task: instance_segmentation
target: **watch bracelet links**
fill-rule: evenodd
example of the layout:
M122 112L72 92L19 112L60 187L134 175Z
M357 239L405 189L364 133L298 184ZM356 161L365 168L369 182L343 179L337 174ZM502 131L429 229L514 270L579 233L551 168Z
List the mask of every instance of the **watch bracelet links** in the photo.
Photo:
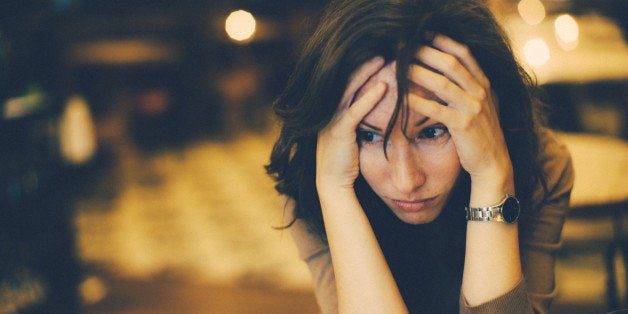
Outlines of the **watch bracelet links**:
M512 196L511 194L505 194L505 197L496 205L491 206L487 207L481 207L473 208L469 206L465 206L466 218L467 221L479 221L486 222L490 221L501 222L505 222L505 221L501 213L501 207L508 198ZM494 215L496 210L500 211L498 215Z
M500 222L504 221L502 215L493 215L494 211L489 208L475 208L465 207L466 215L466 220L469 221L484 221L482 222L493 221ZM490 208L495 208L494 206Z

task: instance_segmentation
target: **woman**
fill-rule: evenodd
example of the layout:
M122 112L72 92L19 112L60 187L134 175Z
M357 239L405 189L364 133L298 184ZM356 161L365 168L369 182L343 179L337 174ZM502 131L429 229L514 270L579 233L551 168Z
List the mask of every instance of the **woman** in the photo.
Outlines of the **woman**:
M554 294L554 254L559 247L561 230L574 177L568 153L551 134L536 123L530 79L515 60L503 33L488 10L479 0L350 0L332 2L327 8L318 27L306 46L286 89L274 106L283 125L266 170L277 179L277 190L286 197L286 215L294 239L313 276L316 295L323 312L420 312L424 313L481 312L509 313L546 312Z

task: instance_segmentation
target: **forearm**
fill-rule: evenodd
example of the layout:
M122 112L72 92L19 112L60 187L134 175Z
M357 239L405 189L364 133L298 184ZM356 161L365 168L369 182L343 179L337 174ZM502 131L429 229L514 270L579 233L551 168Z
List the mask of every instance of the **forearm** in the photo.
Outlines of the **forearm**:
M403 313L407 312L405 305L367 218L362 209L353 191L334 190L321 197L321 205L334 269L337 288L339 312L344 313Z
M521 279L522 275L518 239L518 228L516 223L512 224L492 221L487 222L469 221L467 227L466 251L462 290L468 304L472 306L487 302L510 291ZM478 182L472 184L470 207L480 207L492 205L503 199L505 194L514 194L514 184L512 178L507 177L502 180L494 178L485 184Z

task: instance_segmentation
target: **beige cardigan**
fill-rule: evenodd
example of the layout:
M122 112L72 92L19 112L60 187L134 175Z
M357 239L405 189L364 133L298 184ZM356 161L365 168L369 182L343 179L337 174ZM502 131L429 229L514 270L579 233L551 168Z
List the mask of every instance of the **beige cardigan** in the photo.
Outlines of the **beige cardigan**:
M543 190L540 186L536 189L533 199L539 213L520 227L520 236L521 255L524 279L510 291L491 301L475 307L468 307L464 300L464 296L460 296L460 313L529 313L533 308L535 313L547 313L551 302L556 294L556 286L554 282L555 255L561 245L561 231L568 208L570 193L573 185L574 177L570 156L565 146L560 143L550 130L540 130L540 160L547 179L548 192L545 196ZM309 232L303 221L297 220L290 229L293 238L299 250L300 258L306 262L312 275L315 293L322 313L337 313L337 300L334 273L329 248L314 235Z

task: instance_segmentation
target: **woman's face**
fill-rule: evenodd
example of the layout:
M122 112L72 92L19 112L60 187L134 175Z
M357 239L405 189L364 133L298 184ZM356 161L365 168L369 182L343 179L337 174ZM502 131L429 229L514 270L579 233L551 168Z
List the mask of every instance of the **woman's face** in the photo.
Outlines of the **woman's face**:
M438 122L411 111L410 112L405 136L402 130L400 121L396 121L388 142L385 156L383 145L383 136L395 107L397 96L397 88L394 62L385 67L367 81L355 97L360 97L364 90L380 81L385 81L388 85L387 93L371 112L363 119L358 128L357 135L360 147L359 160L361 173L374 192L382 199L399 219L410 224L420 224L432 222L440 214L461 171L458 155L446 127ZM410 87L410 92L425 98L435 99L434 94L415 85Z

